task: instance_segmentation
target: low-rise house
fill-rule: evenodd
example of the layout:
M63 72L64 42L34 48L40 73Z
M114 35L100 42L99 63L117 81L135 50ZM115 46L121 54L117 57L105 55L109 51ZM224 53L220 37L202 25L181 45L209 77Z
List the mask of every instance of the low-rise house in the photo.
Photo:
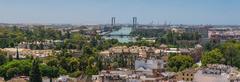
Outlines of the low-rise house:
M240 29L228 28L212 28L208 30L208 37L209 39L214 41L217 42L223 42L227 40L232 39L240 40Z
M45 41L41 41L27 42L22 42L18 44L19 49L20 48L33 49L37 48L35 47L38 46L38 48L45 49L52 49L57 46L54 45L57 43L61 43L64 41L62 40L43 40Z
M144 58L148 57L147 56L147 52L143 50L139 50L139 57Z
M92 81L93 80L94 81L101 81L99 82L108 81L122 81L126 80L129 76L130 75L134 74L133 73L131 70L119 68L120 69L114 70L102 70L101 73L100 71L98 75L93 75Z
M199 70L194 74L194 82L235 82L239 81L240 75L238 70L237 72L237 68L226 65L218 64L211 64L207 65L207 67Z
M129 54L130 52L129 48L124 48L123 51L124 54Z
M176 79L179 81L193 82L194 78L194 74L197 72L197 68L190 68L185 70L184 70L180 72L176 75Z
M122 54L123 52L123 48L121 47L112 47L114 48L110 48L110 51L114 54Z
M10 55L13 55L14 58L16 58L16 54L18 50L19 55L20 58L26 58L27 56L40 57L46 57L52 55L53 51L52 53L52 50L34 50L28 49L20 48L17 50L16 48L3 48L5 49L0 49L1 51L5 51L6 52Z
M100 55L105 56L110 56L110 51L106 50L101 52L100 51Z
M203 53L203 47L201 45L197 44L194 48L170 48L166 50L164 50L162 51L162 55L168 55L172 53L177 54L187 55L191 56L194 60L196 62L198 62L200 59Z

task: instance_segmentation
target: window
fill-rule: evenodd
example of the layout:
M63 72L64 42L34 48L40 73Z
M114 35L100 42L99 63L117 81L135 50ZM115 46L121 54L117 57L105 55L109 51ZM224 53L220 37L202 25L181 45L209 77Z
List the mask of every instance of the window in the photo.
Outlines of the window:
M186 81L189 81L188 77Z
M193 76L193 74L190 75Z
M189 74L186 75L189 76Z
M185 80L183 77L182 80Z
M193 78L191 78L191 81L193 81Z
M184 72L182 75L184 76Z

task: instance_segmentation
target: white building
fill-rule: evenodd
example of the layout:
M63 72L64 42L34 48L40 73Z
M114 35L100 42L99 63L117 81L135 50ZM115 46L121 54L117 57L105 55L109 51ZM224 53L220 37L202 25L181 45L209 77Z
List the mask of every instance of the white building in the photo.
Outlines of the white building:
M143 59L141 60L135 60L135 70L138 71L151 71L151 73L153 69L163 69L164 68L164 64L166 64L162 61L164 60L149 59L147 60Z

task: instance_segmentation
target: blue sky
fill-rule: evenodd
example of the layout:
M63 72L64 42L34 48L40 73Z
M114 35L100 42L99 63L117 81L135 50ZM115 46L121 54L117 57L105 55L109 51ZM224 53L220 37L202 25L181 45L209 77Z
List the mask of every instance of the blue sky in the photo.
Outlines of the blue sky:
M173 24L240 24L240 0L0 0L0 22L5 23L58 23L81 24L102 24L109 23L112 16L116 17L116 23L131 23L133 17L138 17L138 22L144 24L148 24L152 22L152 20L154 24L163 24L165 21L170 22Z

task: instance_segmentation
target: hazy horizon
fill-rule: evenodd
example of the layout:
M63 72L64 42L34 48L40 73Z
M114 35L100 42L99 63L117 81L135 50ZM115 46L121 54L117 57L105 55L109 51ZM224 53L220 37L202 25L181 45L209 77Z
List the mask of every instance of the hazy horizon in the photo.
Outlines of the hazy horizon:
M239 12L240 4L239 6L240 0L23 0L2 0L0 3L0 23L25 23L48 24L106 24L110 23L112 17L116 17L116 23L120 24L131 23L132 21L132 17L138 17L138 23L143 24L151 24L149 23L158 24L163 24L165 21L172 24L209 24L232 25L240 25L240 19Z

